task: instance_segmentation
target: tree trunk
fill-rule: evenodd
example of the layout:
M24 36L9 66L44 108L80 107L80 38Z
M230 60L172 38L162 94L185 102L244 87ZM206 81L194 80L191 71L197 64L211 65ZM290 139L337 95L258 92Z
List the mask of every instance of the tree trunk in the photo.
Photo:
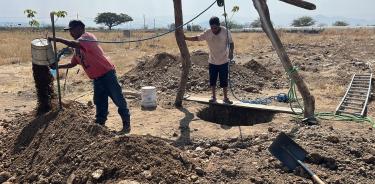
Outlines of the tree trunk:
M262 22L262 27L265 32L271 41L273 46L275 49L281 61L285 71L292 71L293 67L280 39L275 31L271 22L268 7L265 0L253 0L253 3L260 16L261 24ZM297 71L290 73L291 79L295 81L298 89L301 94L303 98L304 104L304 118L313 118L315 109L315 101L314 96L312 96L308 88L303 80Z
M175 106L177 107L181 107L184 94L185 94L188 78L189 72L191 67L191 63L189 51L186 42L184 38L183 28L181 27L175 31L175 35L178 46L181 54L182 70L180 82L178 90L175 101ZM175 27L177 27L183 24L182 8L181 1L182 0L173 0L174 4L175 22Z

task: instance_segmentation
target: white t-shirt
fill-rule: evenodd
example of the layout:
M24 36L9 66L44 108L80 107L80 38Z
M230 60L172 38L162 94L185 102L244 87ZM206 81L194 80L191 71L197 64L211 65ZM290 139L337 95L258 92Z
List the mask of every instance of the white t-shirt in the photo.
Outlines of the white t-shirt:
M220 33L217 35L214 34L211 29L206 30L206 31L199 35L198 34L198 39L201 41L205 40L207 43L210 51L209 56L208 62L215 65L219 65L227 63L229 59L228 60L229 51L227 45L227 38L229 39L229 43L233 43L232 38L230 31L229 30L227 35L227 30L224 26L220 26L221 28Z

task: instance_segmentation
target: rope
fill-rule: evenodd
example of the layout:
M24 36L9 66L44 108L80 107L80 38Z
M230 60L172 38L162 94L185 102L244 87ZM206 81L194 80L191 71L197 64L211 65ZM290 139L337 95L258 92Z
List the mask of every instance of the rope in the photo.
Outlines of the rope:
M346 114L342 114L338 115L333 112L319 112L314 114L317 119L335 121L352 121L360 123L366 122L370 124L371 126L375 128L375 121L370 117L362 117ZM293 118L299 119L303 119L303 117L304 116L298 115Z
M291 76L292 74L297 72L298 71L298 67L294 66L289 70L288 69L287 74L289 78L290 83L290 87L288 93L289 105L294 114L303 114L304 109L302 104L301 106L301 104L298 99L296 87L296 83ZM301 113L297 113L294 109L293 104L293 102L297 102L298 108L299 108L303 111Z
M229 61L228 68L228 78L229 88L232 95L235 99L243 103L257 104L261 104L266 105L272 103L272 100L275 99L275 96L268 97L264 98L257 98L253 100L247 99L248 100L242 99L240 99L234 92L233 86L233 82L231 79L231 73L230 64L231 64ZM227 48L230 49L229 36L229 30L228 25L226 8L225 3L223 0L219 6L223 6L225 22L225 26L227 30L227 36L226 40ZM219 4L219 1L218 2Z
M229 63L228 66L228 78L229 88L233 97L237 100L242 102L243 100L244 99L240 99L235 95L233 87L233 81L231 79L231 69L230 64L232 63ZM229 30L227 21L227 17L226 6L224 1L222 1L220 5L223 6L225 22L225 26L227 30L227 36L226 40L227 48L230 49L229 36Z
M296 82L292 79L291 75L296 72L298 71L298 67L293 66L287 73L290 81L290 88L288 92L288 99L291 110L297 115L296 117L300 119L304 119L303 114L304 109L298 99L296 87ZM367 122L370 123L375 129L375 121L370 117L360 117L352 115L345 114L337 115L335 113L331 112L319 112L321 113L316 113L315 112L314 117L324 120L343 121ZM271 103L273 97L266 98L264 99L258 98L254 100L242 100L237 97L234 93L234 92L230 75L230 65L228 65L229 75L229 84L231 92L234 98L244 103L265 104ZM299 108L302 109L302 113L298 113L294 110L293 103L293 102L297 102ZM227 24L226 10L225 3L223 3L224 9L225 25L227 29L228 30L229 30ZM227 31L227 46L229 47L229 34ZM372 66L369 63L370 67ZM370 70L372 71L371 67Z
M314 117L323 120L344 121L364 122L368 122L369 123L375 128L375 124L374 120L370 117L361 117L353 115L346 114L342 114L338 115L333 112L318 112L314 114ZM298 68L294 66L287 72L290 79L290 89L288 93L289 103L292 110L297 116L296 117L300 119L303 119L302 113L299 114L294 111L292 104L293 102L297 102L299 108L301 108L303 112L303 107L300 103L298 99L297 94L295 87L296 85L295 81L290 77L293 73L298 71Z
M190 23L199 17L204 13L210 9L217 1L216 0L204 10L197 15L193 18L184 24L181 25L167 32L150 37L142 39L133 40L123 41L105 41L93 40L83 39L79 39L79 41L91 42L104 43L125 43L140 42L153 39L164 36L177 30L178 29L179 29Z
M353 115L346 114L342 114L338 115L333 112L318 112L314 114L314 117L322 120L343 121L365 122L366 122L370 123L375 129L375 124L374 120L370 117L361 117ZM299 113L299 114L294 111L292 104L293 102L297 102L299 108L301 108L303 112L303 107L300 103L298 99L295 87L296 85L295 81L291 78L291 74L298 71L298 67L293 67L287 72L290 79L290 89L288 93L289 103L292 110L297 116L294 116L299 119L303 119L303 113Z

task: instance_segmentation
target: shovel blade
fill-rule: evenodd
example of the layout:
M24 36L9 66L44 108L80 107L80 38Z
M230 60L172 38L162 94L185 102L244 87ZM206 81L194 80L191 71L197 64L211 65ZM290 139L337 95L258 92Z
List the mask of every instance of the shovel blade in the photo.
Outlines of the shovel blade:
M308 153L301 147L290 138L285 133L281 132L274 141L269 148L269 150L273 156L274 156L284 164L288 169L293 170L298 166L299 166L299 164L296 160L303 161Z

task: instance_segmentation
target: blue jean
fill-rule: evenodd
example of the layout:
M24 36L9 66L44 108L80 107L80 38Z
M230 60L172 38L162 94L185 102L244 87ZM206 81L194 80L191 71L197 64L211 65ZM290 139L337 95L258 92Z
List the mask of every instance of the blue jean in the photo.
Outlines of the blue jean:
M130 125L130 115L128 107L127 109L127 104L125 99L122 93L122 90L117 79L115 71L111 70L102 76L98 78L93 81L94 91L94 103L96 106L96 122L100 124L104 124L107 119L108 113L108 98L109 96L118 108L118 112L121 117L122 121L124 125Z

